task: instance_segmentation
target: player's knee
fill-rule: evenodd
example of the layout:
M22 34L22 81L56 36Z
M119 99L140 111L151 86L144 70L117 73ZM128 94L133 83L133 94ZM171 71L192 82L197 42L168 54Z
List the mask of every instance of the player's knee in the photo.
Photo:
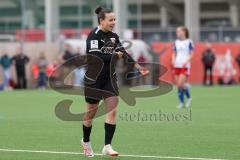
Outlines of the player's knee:
M184 89L184 84L179 84L178 87L180 89Z
M92 120L87 120L83 122L84 126L88 127L92 126Z
M184 88L184 83L180 82L178 82L177 85L178 88Z
M179 81L181 82L178 82L177 86L179 87L177 88L184 88L185 87L185 83L183 81Z
M115 118L117 114L117 112L118 111L114 110L110 112L111 117Z
M90 126L94 117L93 115L88 115L90 114L84 116L84 124L88 125L86 124L89 124Z
M84 116L84 121L86 124L87 126L87 124L91 125L92 121L92 120L94 117L97 111L97 107L96 109L94 108L92 109L87 111Z
M111 120L115 120L115 119L117 115L117 111L115 110L113 110L107 113L107 119Z

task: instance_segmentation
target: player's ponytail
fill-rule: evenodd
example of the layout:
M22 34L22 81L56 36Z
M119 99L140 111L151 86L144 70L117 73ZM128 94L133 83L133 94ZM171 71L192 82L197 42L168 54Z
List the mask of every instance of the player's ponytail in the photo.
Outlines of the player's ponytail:
M108 13L112 13L113 11L109 9L101 7L102 6L98 6L95 10L96 15L97 13L98 22L100 25L100 19L104 20L105 18L105 14Z
M99 6L95 9L95 13L98 14L104 9L100 6Z

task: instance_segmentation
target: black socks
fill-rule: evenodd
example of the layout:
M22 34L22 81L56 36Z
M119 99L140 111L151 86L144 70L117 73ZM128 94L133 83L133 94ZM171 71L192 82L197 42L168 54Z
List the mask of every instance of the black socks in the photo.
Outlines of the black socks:
M105 131L105 145L111 144L112 140L116 127L115 123L114 125L112 124L105 123L105 127L104 125Z
M115 133L116 125L105 123L104 127L105 129L105 145L111 144L114 133ZM90 137L92 126L88 127L87 128L84 124L83 126L83 140L84 142L88 142L90 141Z
M90 141L90 137L92 126L88 127L87 128L84 124L83 126L83 141L85 142L89 142Z

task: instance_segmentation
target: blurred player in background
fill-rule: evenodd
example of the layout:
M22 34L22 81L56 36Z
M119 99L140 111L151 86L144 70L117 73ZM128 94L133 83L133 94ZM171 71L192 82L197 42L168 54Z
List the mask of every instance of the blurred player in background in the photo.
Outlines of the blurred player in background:
M237 55L237 57L236 57L236 62L237 62L239 69L240 70L240 51L239 54ZM240 75L239 75L239 83L240 83ZM240 73L239 73L240 74Z
M172 55L172 64L174 69L173 72L174 76L174 80L178 88L178 95L180 103L177 107L178 108L183 108L185 103L184 102L184 96L185 94L187 98L186 107L190 107L191 101L189 86L187 82L190 72L190 62L193 56L193 49L194 49L192 40L190 39L189 38L189 33L188 28L181 26L176 29L176 33L177 39L174 43L174 51Z
M48 65L48 62L44 52L41 52L38 60L38 67L39 71L38 78L38 88L43 89L45 89L47 84L47 78L46 69Z

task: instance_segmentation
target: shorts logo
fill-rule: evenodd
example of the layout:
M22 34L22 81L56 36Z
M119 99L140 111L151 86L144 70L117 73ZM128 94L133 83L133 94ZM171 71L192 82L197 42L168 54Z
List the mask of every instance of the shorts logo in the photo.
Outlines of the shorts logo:
M110 38L110 39L113 44L117 41L116 40L115 38Z
M93 49L98 49L98 40L91 40L90 45L91 43L90 48Z

